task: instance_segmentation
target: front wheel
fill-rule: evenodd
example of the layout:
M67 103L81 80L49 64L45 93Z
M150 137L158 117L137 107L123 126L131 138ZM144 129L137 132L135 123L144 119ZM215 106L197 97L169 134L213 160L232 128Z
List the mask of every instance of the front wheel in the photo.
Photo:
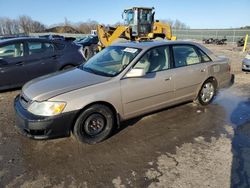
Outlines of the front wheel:
M102 141L107 138L110 134L114 126L114 116L112 110L108 107L104 105L100 104L96 104L96 105L91 106L82 112L77 119L75 124L74 127L73 132L76 138L81 142L87 143L90 144L94 144Z
M198 100L201 105L207 105L212 102L213 99L216 93L216 87L214 82L211 78L211 80L207 80L202 86L200 91L198 95Z

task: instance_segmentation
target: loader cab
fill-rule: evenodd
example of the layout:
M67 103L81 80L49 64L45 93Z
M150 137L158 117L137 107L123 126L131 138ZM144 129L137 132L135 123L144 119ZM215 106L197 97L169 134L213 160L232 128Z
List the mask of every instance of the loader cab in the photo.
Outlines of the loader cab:
M147 37L148 34L152 32L153 28L154 20L154 8L132 7L134 8L124 10L123 16L125 23L125 25L130 26L130 27L132 31L132 36L135 37Z

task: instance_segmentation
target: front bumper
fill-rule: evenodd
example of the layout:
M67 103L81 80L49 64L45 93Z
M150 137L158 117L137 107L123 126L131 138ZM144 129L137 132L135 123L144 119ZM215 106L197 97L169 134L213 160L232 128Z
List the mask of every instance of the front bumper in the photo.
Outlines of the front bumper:
M14 105L16 117L16 126L21 134L22 134L30 138L37 139L43 139L56 138L70 136L71 128L74 122L74 119L76 115L76 112L64 113L60 114L60 115L48 117L38 116L31 113L26 110L21 104L19 98L21 97L17 96L14 101Z

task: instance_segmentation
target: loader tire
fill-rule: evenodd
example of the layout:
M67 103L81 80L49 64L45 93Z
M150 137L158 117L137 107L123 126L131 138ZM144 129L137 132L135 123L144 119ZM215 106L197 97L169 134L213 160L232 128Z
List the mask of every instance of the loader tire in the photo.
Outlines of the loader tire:
M160 41L165 40L161 37L157 37L152 40L154 41Z
M124 43L128 42L128 40L123 38L120 38L116 39L113 43L113 44L120 43Z

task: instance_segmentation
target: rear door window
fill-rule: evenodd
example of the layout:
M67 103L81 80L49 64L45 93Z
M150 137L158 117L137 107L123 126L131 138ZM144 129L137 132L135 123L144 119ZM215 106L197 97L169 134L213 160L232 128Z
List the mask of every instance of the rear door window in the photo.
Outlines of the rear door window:
M0 59L10 58L14 58L23 56L24 54L24 50L23 43L14 43L16 44L11 44L0 46Z
M52 44L51 43L35 42L28 42L29 55L36 54L51 53L54 51L54 48Z
M201 50L199 50L199 52L201 55L202 61L205 62L209 62L212 60Z
M175 67L181 67L189 65L197 64L201 62L201 58L200 57L197 53L194 47L193 46L185 45L175 45L177 46L173 46L173 53L174 57Z

